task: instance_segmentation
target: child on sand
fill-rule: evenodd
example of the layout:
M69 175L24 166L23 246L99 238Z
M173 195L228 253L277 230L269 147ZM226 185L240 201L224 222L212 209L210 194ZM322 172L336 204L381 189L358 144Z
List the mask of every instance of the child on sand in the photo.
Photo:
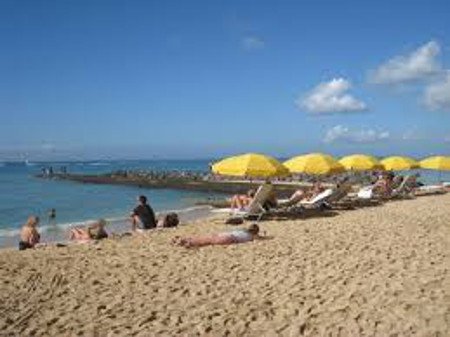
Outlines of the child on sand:
M246 229L239 229L229 232L208 235L204 235L181 238L183 237L175 237L172 241L173 244L180 246L187 247L185 248L199 247L211 245L225 245L243 243L252 241L258 239L262 238L259 234L259 226L256 224L252 224Z

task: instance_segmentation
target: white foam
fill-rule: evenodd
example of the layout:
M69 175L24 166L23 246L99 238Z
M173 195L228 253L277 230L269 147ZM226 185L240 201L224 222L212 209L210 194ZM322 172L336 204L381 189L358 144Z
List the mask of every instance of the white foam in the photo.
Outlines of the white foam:
M234 211L230 208L216 208L218 209L213 209L212 212L215 213L230 213Z
M0 237L11 237L18 236L20 233L20 229L0 229Z
M162 211L157 213L157 215L161 214L162 213L167 213L171 212L180 213L189 213L202 210L206 210L204 211L210 210L214 207L206 205L204 206L194 206L182 209L178 209Z
M112 164L109 163L99 162L96 162L87 164L89 166L108 166Z

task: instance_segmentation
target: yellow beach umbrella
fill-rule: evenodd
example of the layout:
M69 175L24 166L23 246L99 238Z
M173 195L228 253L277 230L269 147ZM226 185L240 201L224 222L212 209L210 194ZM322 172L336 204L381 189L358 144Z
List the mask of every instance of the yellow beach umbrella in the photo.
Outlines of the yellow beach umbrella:
M390 156L392 157L387 157L382 160L381 161L381 165L382 164L385 170L393 171L408 170L412 169L417 168L419 167L419 163L415 160L409 157L403 156Z
M287 167L291 173L304 173L318 175L339 173L345 171L345 168L331 156L326 154L320 153L310 153L312 154L303 155L294 157L283 163Z
M253 153L249 153L241 155L227 158L215 163L212 167L212 171L217 174L235 176L269 177L289 175L288 169L275 159L269 156Z
M383 169L383 167L378 160L374 157L369 155L359 154L353 154L355 155L350 155L342 158L338 161L348 170L355 170L359 171L379 169Z
M433 156L420 161L420 167L424 169L441 170L450 170L450 157L448 156Z

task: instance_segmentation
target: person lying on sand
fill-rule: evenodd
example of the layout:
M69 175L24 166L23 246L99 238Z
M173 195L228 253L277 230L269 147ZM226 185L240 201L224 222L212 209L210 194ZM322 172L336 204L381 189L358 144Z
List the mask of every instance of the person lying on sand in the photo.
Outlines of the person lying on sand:
M259 226L256 224L252 224L246 229L239 229L228 232L206 235L194 236L182 238L177 236L172 241L173 244L187 248L200 247L211 245L226 245L242 243L249 242L258 239L265 238L259 235Z
M253 189L249 189L251 190L248 190L247 194L237 194L233 196L230 200L232 210L237 209L241 210L242 209L243 209L250 204L256 193L257 192Z
M79 228L81 227L71 229L70 234L70 240L81 241L100 240L108 237L108 234L105 229L106 223L105 219L101 219L96 222L83 228Z
M40 235L37 228L39 221L39 217L35 216L30 216L27 221L21 229L19 246L19 250L23 250L33 248L39 243L40 239Z

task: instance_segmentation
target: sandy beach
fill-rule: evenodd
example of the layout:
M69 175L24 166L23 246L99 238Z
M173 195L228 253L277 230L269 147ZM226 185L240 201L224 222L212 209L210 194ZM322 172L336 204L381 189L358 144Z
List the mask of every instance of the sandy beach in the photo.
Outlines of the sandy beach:
M450 194L418 198L414 200L389 202L381 206L338 212L329 216L290 220L261 222L261 227L273 239L232 246L191 249L171 246L169 242L175 236L231 230L223 222L223 215L183 226L175 230L162 230L131 237L108 239L98 243L58 248L52 247L21 252L7 248L0 252L0 336L450 336Z

